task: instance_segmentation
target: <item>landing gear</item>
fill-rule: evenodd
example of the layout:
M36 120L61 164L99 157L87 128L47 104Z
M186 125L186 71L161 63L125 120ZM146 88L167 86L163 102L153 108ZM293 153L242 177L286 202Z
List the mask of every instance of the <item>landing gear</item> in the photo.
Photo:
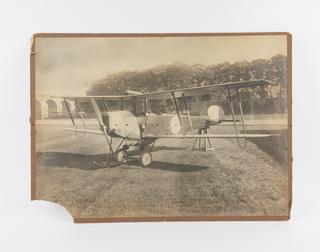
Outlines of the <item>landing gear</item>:
M146 167L150 165L152 161L152 156L151 152L146 151L142 151L140 154L140 164L144 167Z
M151 152L152 152L154 146L155 140L152 141L147 143L148 145L142 144L130 145L124 144L122 145L123 141L122 139L122 141L118 146L116 150L111 153L109 153L108 158L110 155L110 157L107 162L109 165L109 162L113 161L118 164L123 164L127 162L129 160L135 159L139 159L139 162L142 167L146 167L150 165L152 162L152 156ZM151 146L147 146L150 144L152 144Z
M192 150L196 150L196 149L200 150L204 150L205 152L213 150L213 146L211 140L212 139L205 137L207 138L196 138L194 144L192 148ZM201 129L199 129L197 135L204 136L208 135L207 134L207 129L205 128Z
M116 158L117 162L121 163L125 163L127 160L128 155L126 150L122 149L120 149L116 154Z

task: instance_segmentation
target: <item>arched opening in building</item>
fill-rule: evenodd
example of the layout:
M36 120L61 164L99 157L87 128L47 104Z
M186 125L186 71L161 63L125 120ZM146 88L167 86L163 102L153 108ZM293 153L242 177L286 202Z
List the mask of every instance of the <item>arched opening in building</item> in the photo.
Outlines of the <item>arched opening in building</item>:
M56 117L57 115L58 110L56 102L53 100L47 100L46 102L48 106L48 118L50 119Z
M37 100L36 99L35 110L36 120L41 120L42 118L42 110L41 103Z

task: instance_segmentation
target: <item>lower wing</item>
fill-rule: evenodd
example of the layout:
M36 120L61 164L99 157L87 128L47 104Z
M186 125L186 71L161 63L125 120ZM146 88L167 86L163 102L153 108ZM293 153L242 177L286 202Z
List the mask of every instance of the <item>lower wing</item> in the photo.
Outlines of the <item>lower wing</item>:
M77 133L84 133L93 134L100 135L104 135L102 131L98 130L82 129L81 129L65 128L61 130L65 131L69 131Z
M278 134L213 134L209 135L210 134L206 135L148 135L141 137L144 138L261 138L275 136L281 136Z
M261 138L275 136L280 136L280 134L209 134L205 135L145 135L141 137L144 138L153 138L151 139L160 138L210 138ZM68 131L79 133L84 133L100 135L104 135L102 131L98 130L82 129L78 129L76 130L72 128L65 128L61 130Z

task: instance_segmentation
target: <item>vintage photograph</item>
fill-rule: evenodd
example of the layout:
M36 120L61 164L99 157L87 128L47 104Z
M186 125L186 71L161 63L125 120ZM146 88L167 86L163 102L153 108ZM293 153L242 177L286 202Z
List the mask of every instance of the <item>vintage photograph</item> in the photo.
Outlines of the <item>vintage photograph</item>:
M286 33L239 33L235 34L37 34L33 37L31 53L32 169L32 199L54 202L66 208L76 222L167 220L284 220L290 217L291 197L291 36Z

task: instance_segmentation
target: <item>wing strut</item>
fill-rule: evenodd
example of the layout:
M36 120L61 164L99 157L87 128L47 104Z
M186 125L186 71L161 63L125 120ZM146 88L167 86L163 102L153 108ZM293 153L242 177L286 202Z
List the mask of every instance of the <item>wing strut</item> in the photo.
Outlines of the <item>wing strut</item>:
M106 127L103 121L102 117L101 112L96 102L93 98L90 98L91 103L95 113L98 121L99 123L100 129L103 133L107 141L109 148L108 158L107 162L111 161L110 160L110 153L112 158L113 154L114 156L114 152L113 150L111 140L113 139L109 140L109 136L107 134Z
M84 133L83 135L79 136L78 134L79 130L77 126L76 122L72 114L73 114L70 107L68 102L67 102L65 98L64 99L64 103L67 110L68 115L73 125L74 131L76 137L79 138L83 137L86 134ZM83 116L80 110L79 106L77 102L77 100L75 100L75 113L80 115L80 116L82 123L84 129L86 129L86 127Z
M229 87L227 88L229 103L230 103L230 107L232 116L233 124L235 132L238 145L240 148L241 149L245 149L247 143L247 139L245 138L244 137L244 142L243 146L240 142L240 139L238 135L237 127L236 122L234 109L234 105L232 100L230 92L230 88ZM245 126L243 113L242 106L240 98L239 90L237 89L236 88L237 95L237 99L239 104L241 118L242 126L245 134Z
M86 126L85 121L83 116L83 112L81 111L77 98L75 101L75 106L76 110L80 117L82 124L84 128L85 130L86 128Z
M246 128L243 112L241 98L240 96L239 89L236 89L238 101L239 103L240 113L242 125L243 130L243 134L246 134ZM245 145L246 143L246 138L245 140Z
M123 111L123 97L121 97L120 100L120 110Z
M175 95L175 93L173 92L171 92L174 102L176 110L176 111L178 118L180 126L180 130L182 133L182 122L180 113L177 102Z
M77 129L74 119L72 115L71 110L67 101L65 100L67 99L64 99L64 103L67 110L67 112L72 122L74 129L77 130Z
M108 112L108 108L107 103L105 100L106 99L101 100L103 101L103 106L106 112Z
M147 110L147 101L145 97L143 100L143 105L144 113L146 116Z
M185 98L184 94L182 94L182 97L185 108L187 113L188 119L192 134L193 134L193 128L192 121L190 115L189 109Z
M136 114L136 97L133 97L131 100L133 113Z

